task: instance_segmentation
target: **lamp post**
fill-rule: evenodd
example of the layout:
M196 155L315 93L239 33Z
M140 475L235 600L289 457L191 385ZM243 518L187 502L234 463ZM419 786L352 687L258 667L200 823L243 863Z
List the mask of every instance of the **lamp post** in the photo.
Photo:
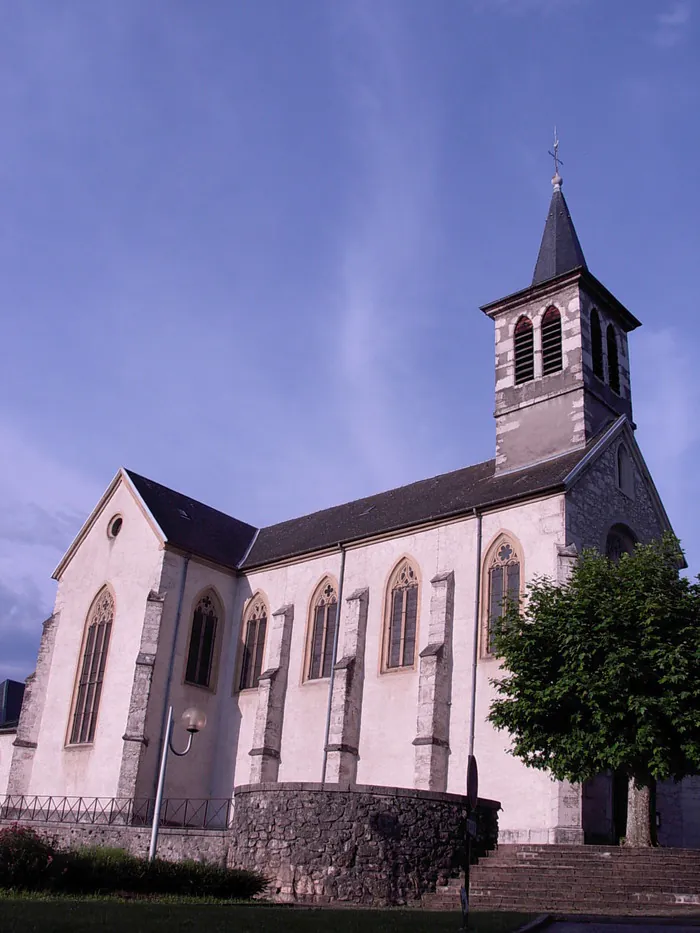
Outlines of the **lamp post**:
M206 714L194 707L186 709L181 718L184 726L189 734L187 746L183 751L177 751L172 744L173 718L173 707L170 705L168 713L162 749L151 836L148 858L150 862L155 858L157 845L163 794L167 764L168 751L179 757L183 757L188 754L192 746L194 735L206 726Z

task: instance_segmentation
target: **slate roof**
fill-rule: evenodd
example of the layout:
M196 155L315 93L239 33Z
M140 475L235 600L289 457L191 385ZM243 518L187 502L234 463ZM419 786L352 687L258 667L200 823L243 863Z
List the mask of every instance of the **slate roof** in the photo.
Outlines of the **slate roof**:
M256 528L127 469L128 476L170 544L185 551L210 560L225 567L235 569L242 560L256 532Z
M537 285L578 268L587 269L586 261L563 194L559 185L555 185L531 285Z
M344 543L466 513L475 508L480 509L562 488L564 479L592 445L585 448L523 470L498 476L494 475L495 460L491 460L297 518L261 529L242 567L248 569Z
M598 440L594 439L585 448L516 472L494 476L495 461L491 460L263 528L256 533L255 528L131 471L126 472L171 545L229 568L246 570L358 540L468 513L475 508L483 509L563 488L564 479Z

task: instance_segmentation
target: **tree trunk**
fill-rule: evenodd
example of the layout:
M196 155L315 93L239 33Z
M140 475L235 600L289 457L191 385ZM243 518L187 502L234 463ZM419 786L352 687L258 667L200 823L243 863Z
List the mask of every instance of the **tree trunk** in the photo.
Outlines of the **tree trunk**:
M625 846L634 847L651 847L654 843L652 839L651 819L652 783L647 780L640 780L630 775L628 790L627 821L625 841Z

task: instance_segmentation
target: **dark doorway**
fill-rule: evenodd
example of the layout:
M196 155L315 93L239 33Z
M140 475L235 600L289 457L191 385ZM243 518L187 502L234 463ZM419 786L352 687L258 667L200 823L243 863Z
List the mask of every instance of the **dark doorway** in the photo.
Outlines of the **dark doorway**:
M627 776L619 772L605 772L583 783L582 804L582 822L585 844L596 845L617 845L625 835L627 812Z

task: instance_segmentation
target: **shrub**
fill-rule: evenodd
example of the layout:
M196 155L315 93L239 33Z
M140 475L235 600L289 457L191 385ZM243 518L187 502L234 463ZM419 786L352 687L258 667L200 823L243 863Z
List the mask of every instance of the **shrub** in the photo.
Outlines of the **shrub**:
M56 871L56 854L55 841L46 839L30 828L15 824L0 830L0 887L28 889L40 889L49 885Z
M32 829L15 824L0 832L0 888L49 889L58 893L97 894L120 892L145 895L173 894L218 899L247 899L261 893L268 881L258 873L192 861L174 862L158 860L150 862L117 848L94 846L67 851L56 851L55 842L42 837Z
M59 890L76 893L105 893L122 891L137 894L173 894L221 899L235 899L250 898L262 891L268 882L257 873L191 861L171 862L157 859L153 862L133 856L122 850L91 847L71 851L62 855L62 869L58 879Z

